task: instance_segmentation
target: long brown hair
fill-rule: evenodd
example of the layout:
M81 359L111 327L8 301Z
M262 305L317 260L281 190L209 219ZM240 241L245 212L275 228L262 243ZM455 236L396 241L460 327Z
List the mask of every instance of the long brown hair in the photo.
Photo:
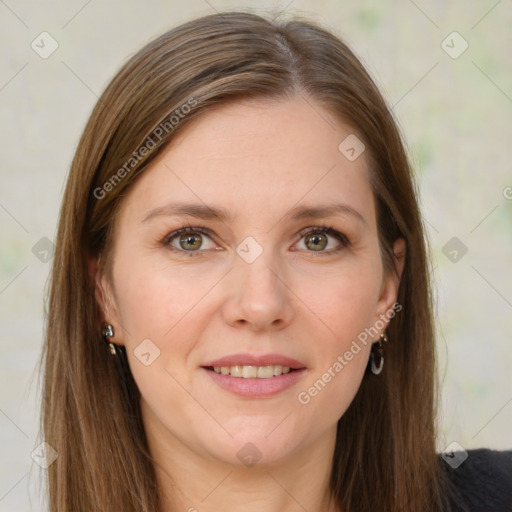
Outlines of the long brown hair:
M249 97L289 97L298 94L314 100L355 130L367 147L371 185L375 196L381 253L386 272L393 269L392 244L399 237L406 239L407 253L397 300L404 308L389 324L385 369L379 376L366 375L351 405L339 421L333 463L331 484L335 499L344 512L450 510L435 448L436 374L432 306L426 245L412 174L401 137L388 107L362 64L342 41L317 25L303 20L271 21L252 14L232 12L200 18L165 33L139 51L118 72L99 99L86 126L73 159L61 209L47 310L48 314L43 358L44 368L42 427L45 439L59 454L48 471L50 509L54 511L157 511L161 505L154 470L141 421L138 392L129 373L130 401L125 404L117 371L101 333L101 317L88 267L89 259L101 255L107 263L115 216L127 190L166 144L196 116L221 103Z

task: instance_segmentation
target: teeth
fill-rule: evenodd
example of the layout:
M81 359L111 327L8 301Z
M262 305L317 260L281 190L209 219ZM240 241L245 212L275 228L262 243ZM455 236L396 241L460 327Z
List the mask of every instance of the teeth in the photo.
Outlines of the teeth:
M257 377L260 378L270 378L274 376L274 368L272 365L268 365L270 366L257 367Z
M241 365L236 365L229 367L225 366L221 367L214 366L213 369L217 374L230 375L235 377L248 378L262 378L260 379L271 378L274 376L279 376L290 372L290 367L278 365L259 366Z

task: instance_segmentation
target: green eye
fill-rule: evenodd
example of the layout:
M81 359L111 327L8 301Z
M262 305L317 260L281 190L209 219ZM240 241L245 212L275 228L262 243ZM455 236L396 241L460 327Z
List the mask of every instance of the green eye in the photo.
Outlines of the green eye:
M305 245L309 252L325 253L330 254L337 252L350 245L348 238L344 234L339 232L331 227L323 226L307 228L300 233L300 236L305 239ZM329 243L329 236L337 239L340 244L339 246L328 250L325 250Z
M328 243L327 236L323 233L312 233L314 234L309 234L305 236L306 241L305 243L307 247L312 249L314 251L324 250ZM311 243L311 245L308 244Z
M179 243L181 248L185 250L193 250L198 249L202 244L202 238L200 234L192 233L194 234L189 234L181 235L179 239Z
M185 227L173 232L164 239L163 245L167 246L174 251L184 253L188 256L193 256L200 255L204 250L214 248L215 244L211 240L209 233L209 231L204 228L194 228L190 227ZM206 240L210 240L210 246L203 247Z

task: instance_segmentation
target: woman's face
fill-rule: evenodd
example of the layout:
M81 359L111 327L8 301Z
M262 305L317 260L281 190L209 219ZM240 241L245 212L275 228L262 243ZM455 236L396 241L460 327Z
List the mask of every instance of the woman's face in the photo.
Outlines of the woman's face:
M224 105L197 118L161 153L125 196L116 223L111 281L101 275L97 282L105 317L115 328L114 342L126 345L130 366L142 396L143 419L151 446L192 452L207 459L239 464L271 464L289 459L305 449L325 442L332 446L336 424L354 398L363 377L372 343L379 335L364 336L365 329L381 325L396 300L398 277L384 277L378 242L375 208L364 153L349 128L336 120L316 102L298 97L286 100L262 100ZM323 227L332 228L333 232L321 233Z

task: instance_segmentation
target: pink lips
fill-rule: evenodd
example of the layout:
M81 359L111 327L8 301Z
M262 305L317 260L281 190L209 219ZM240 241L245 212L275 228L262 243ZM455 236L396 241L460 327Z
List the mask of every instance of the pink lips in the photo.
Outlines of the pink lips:
M222 358L211 361L203 365L203 367L226 366L233 366L237 365L246 366L263 366L276 365L287 366L296 370L305 368L305 365L299 361L279 354L270 354L257 356L246 354L234 354Z
M271 354L259 356L254 356L246 354L236 354L210 361L201 368L207 373L213 381L223 389L241 397L252 398L266 398L274 396L282 392L292 386L304 375L307 370L304 364L292 358L277 354ZM278 365L290 367L291 371L288 373L264 379L235 377L216 373L210 367L232 366L236 365L245 366L261 366Z

